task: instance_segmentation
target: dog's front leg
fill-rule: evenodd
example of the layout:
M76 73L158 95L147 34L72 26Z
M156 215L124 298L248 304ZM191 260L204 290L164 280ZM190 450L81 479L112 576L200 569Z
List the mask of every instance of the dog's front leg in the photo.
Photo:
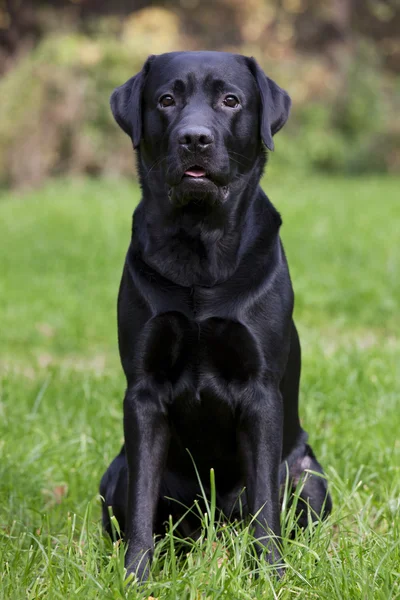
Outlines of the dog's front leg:
M126 520L126 540L128 546L125 561L127 575L134 573L140 581L148 578L150 562L153 554L153 539L154 523L159 497L159 492L170 436L166 405L159 393L148 389L141 389L137 390L133 388L127 391L124 402L124 428L126 451L128 466L128 498Z
M258 390L247 399L242 408L239 425L238 438L241 457L244 473L249 513L255 520L255 536L258 541L256 549L258 554L267 549L266 558L272 564L279 563L281 558L280 549L280 536L279 471L282 450L283 418L282 400L278 385L270 384L262 391ZM282 569L278 567L279 575L283 573Z

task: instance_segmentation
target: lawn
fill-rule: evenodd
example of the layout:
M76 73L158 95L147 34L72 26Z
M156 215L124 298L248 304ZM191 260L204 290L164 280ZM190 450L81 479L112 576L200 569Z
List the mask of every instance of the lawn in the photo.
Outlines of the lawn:
M213 504L204 520L204 536L177 555L173 529L157 547L151 582L140 590L124 586L123 547L102 537L97 483L106 467L122 442L122 399L125 383L118 360L116 334L116 297L124 256L129 241L132 212L140 194L136 185L125 181L61 181L48 184L44 189L24 194L3 194L0 200L1 243L0 320L0 598L23 599L111 598L206 599L303 598L388 600L400 597L400 316L399 179L371 177L359 179L289 177L272 173L263 186L283 216L282 232L296 295L296 319L304 348L300 416L328 476L335 508L328 521L283 542L288 569L283 581L275 581L266 565L250 560L249 528L240 524L230 526L213 522ZM287 527L294 515L285 510L282 518Z

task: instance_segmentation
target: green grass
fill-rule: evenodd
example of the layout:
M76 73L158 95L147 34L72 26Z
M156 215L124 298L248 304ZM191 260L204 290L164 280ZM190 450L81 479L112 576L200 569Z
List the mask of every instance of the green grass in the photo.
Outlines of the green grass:
M264 186L285 220L282 232L296 294L296 317L303 344L301 415L312 444L328 473L335 511L327 521L283 544L288 570L282 582L274 581L266 563L258 563L259 577L254 577L249 528L239 524L228 526L205 518L204 536L179 555L172 531L157 547L151 582L140 590L124 587L123 547L102 537L97 482L122 442L122 399L124 380L118 360L116 337L116 296L124 255L129 241L132 211L138 199L138 188L127 182L87 181L50 183L45 189L20 196L4 195L0 201L1 242L0 317L0 599L114 598L205 599L303 598L388 600L400 597L400 376L400 258L398 236L399 178L338 179L279 177L273 173ZM290 523L292 514L283 517Z

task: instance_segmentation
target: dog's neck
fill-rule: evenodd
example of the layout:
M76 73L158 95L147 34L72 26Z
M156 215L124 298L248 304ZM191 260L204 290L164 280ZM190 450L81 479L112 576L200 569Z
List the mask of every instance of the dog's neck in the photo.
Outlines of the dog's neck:
M132 237L132 245L146 264L164 277L184 287L201 286L209 287L230 279L237 270L242 258L249 253L261 235L266 252L272 239L279 233L280 217L259 186L263 164L255 173L251 173L230 195L225 204L211 206L193 201L183 208L174 208L169 201L166 187L158 180L157 173L152 181L142 179L143 198L134 214Z

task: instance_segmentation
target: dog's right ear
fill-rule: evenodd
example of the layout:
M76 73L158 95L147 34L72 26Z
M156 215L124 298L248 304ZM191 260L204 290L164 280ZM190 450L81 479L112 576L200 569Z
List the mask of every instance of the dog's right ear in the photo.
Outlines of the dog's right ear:
M274 144L272 137L283 127L287 120L289 115L291 104L291 100L287 92L278 86L274 81L267 77L257 63L254 58L247 58L248 65L256 81L259 90L261 101L261 137L266 147L273 152Z
M131 137L134 149L139 146L142 135L142 95L144 84L152 62L156 56L152 55L148 58L141 71L122 85L116 88L113 92L110 99L110 104L113 115L119 126Z

